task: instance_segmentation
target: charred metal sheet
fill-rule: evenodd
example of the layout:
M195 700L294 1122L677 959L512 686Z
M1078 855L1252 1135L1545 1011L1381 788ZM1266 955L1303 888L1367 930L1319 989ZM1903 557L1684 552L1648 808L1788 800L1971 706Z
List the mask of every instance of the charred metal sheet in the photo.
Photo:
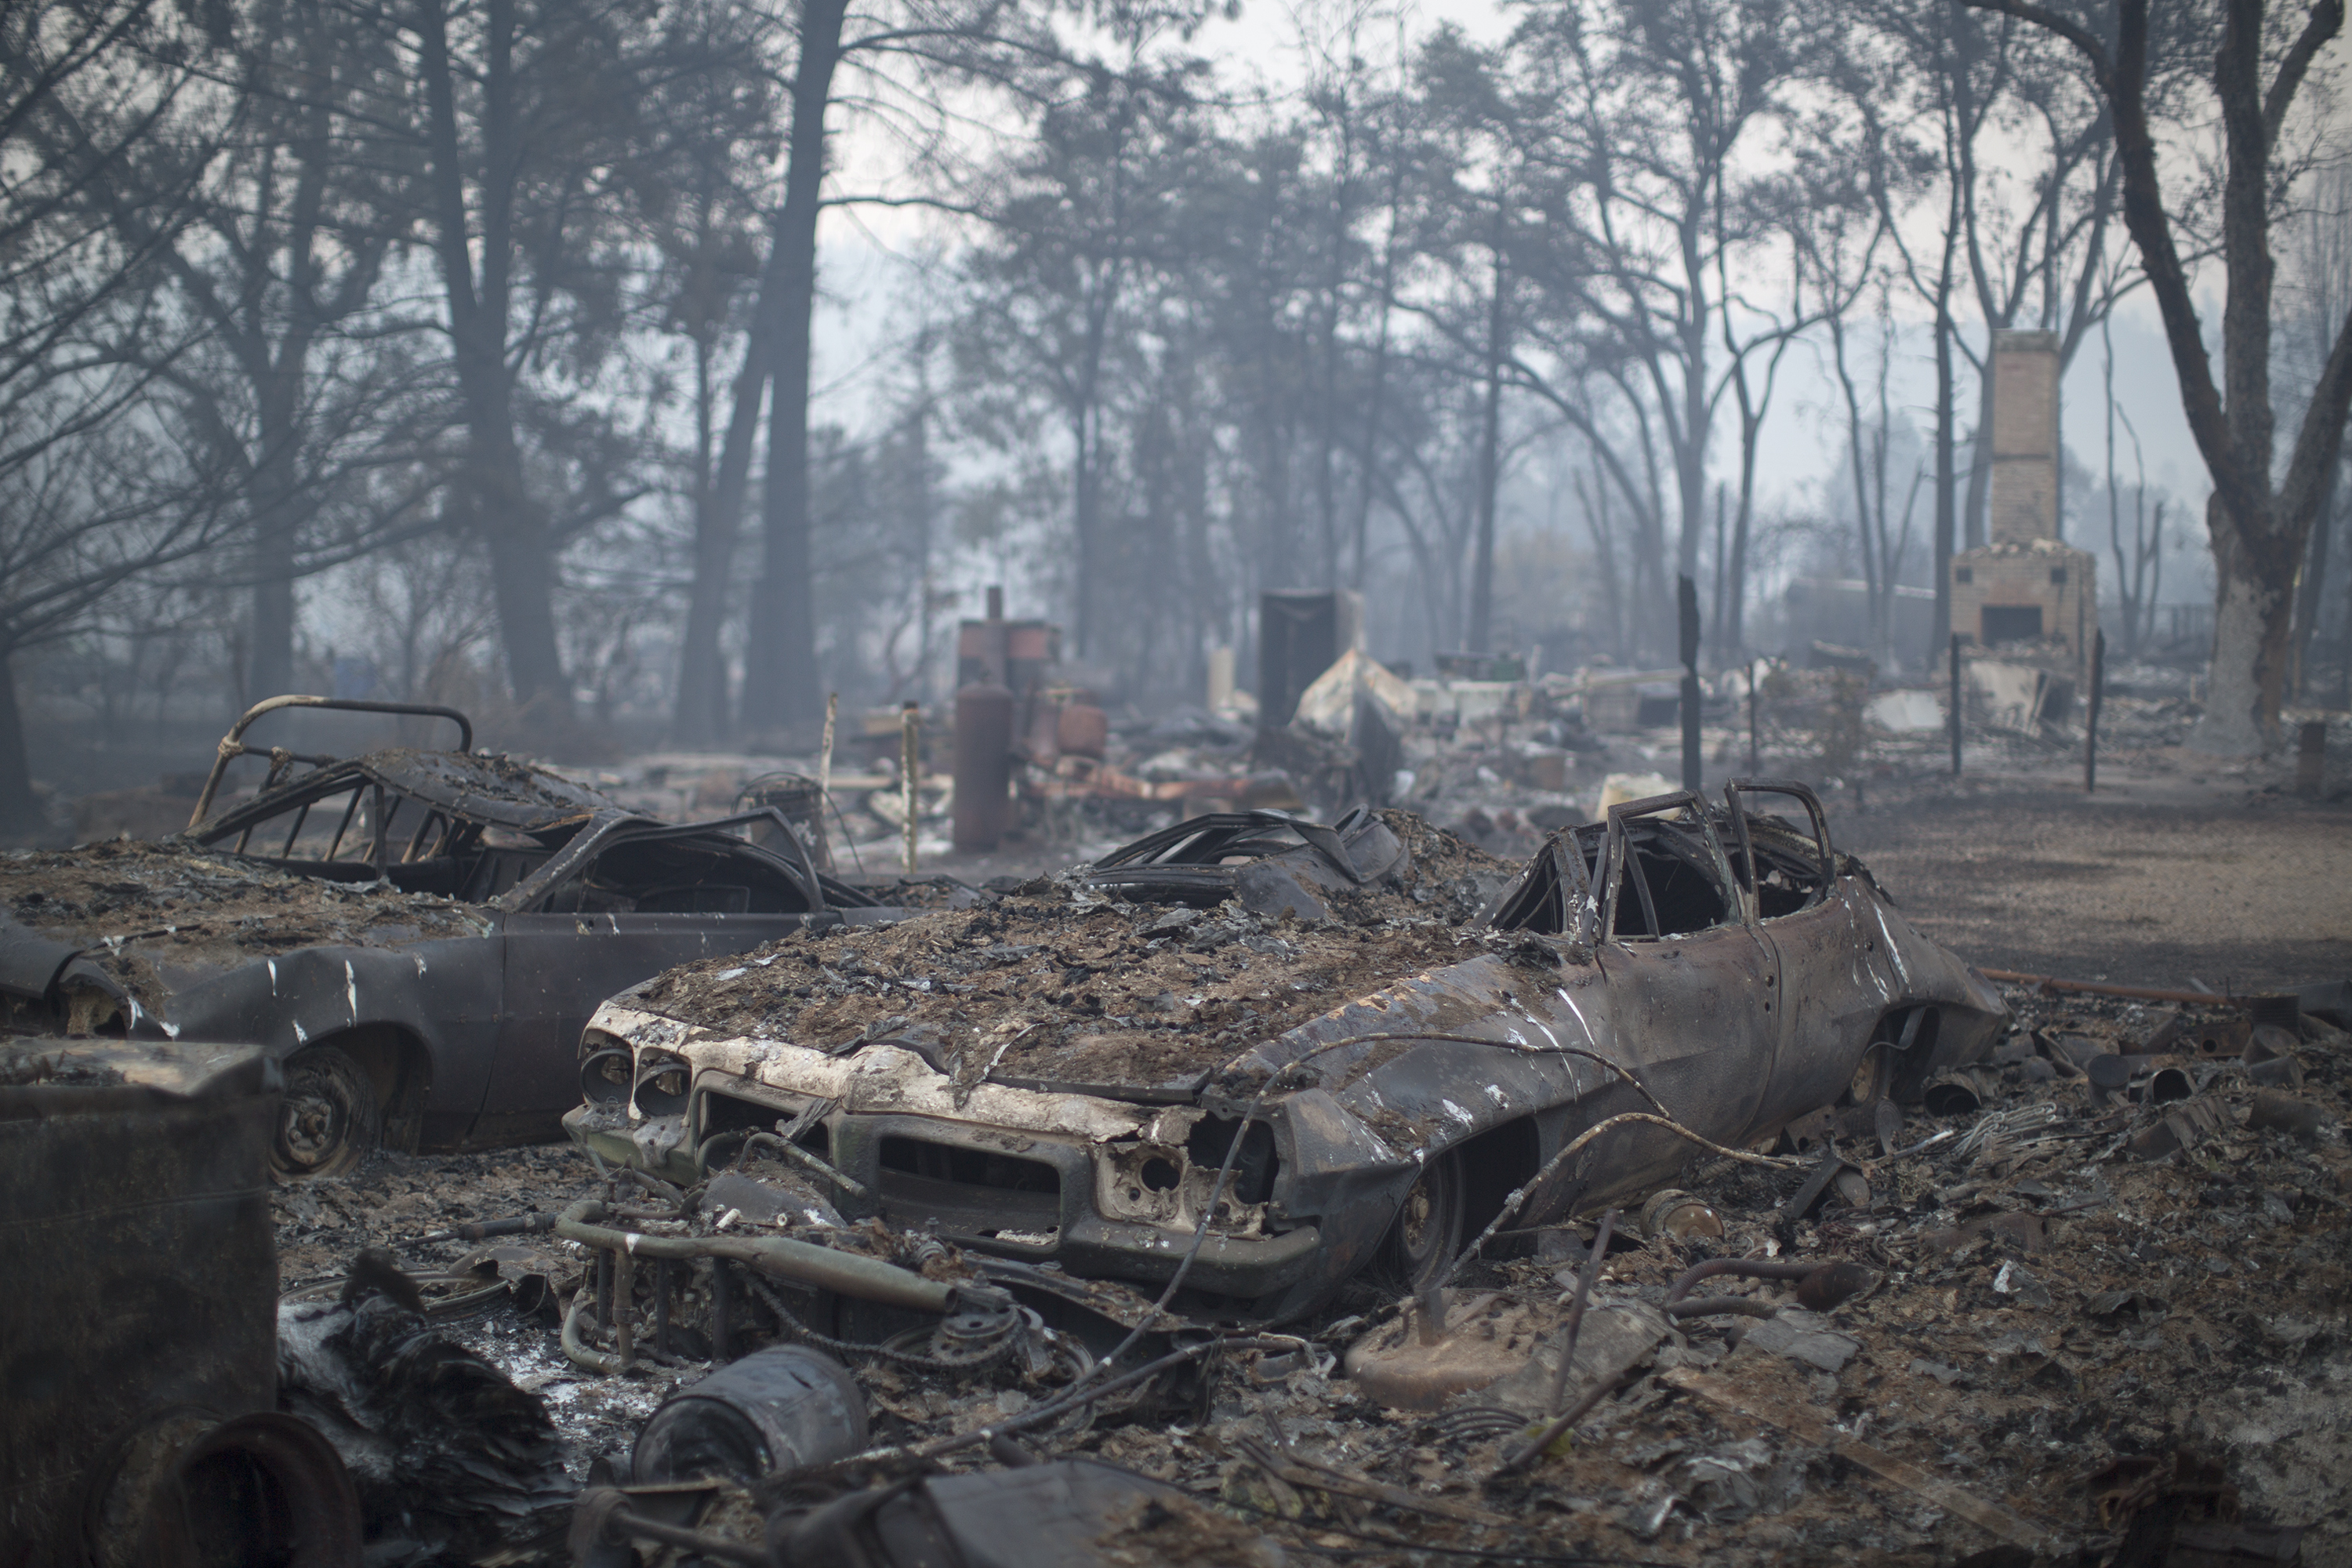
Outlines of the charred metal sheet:
M1326 919L1328 896L1400 873L1410 859L1405 848L1373 813L1359 809L1328 826L1271 811L1208 815L1193 818L1119 848L1097 862L1081 879L1089 886L1135 901L1175 902L1210 909L1232 897L1255 912Z

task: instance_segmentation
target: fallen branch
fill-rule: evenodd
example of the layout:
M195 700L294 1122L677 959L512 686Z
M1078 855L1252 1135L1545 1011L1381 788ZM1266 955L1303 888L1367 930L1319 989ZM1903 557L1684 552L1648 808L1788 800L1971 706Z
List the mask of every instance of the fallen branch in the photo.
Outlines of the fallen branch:
M1779 1427L1808 1445L1824 1447L2010 1543L2038 1552L2047 1544L2047 1532L2006 1509L1976 1497L1896 1458L1853 1437L1827 1428L1811 1414L1751 1400L1731 1383L1686 1368L1674 1368L1658 1375L1666 1384L1697 1395L1723 1408Z
M1508 1519L1472 1505L1427 1497L1407 1489L1338 1471L1295 1456L1281 1458L1259 1439L1244 1436L1236 1444L1251 1461L1272 1477L1289 1485L1377 1503L1402 1510L1415 1510L1464 1522L1499 1527L1512 1523Z

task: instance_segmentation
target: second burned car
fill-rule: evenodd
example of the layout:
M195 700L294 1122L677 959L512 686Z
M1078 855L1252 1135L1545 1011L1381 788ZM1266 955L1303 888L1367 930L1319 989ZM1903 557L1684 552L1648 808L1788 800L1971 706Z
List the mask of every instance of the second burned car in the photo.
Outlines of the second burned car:
M748 1141L789 1139L838 1214L929 1231L975 1250L1148 1286L1164 1283L1204 1231L1184 1281L1191 1310L1280 1321L1314 1309L1354 1272L1377 1263L1407 1289L1431 1281L1515 1189L1533 1182L1517 1225L1598 1211L1667 1182L1701 1150L1684 1131L1726 1147L1749 1145L1825 1104L1914 1098L1935 1072L1980 1057L2006 1023L2006 1006L1985 979L1911 926L1858 862L1833 850L1820 802L1800 784L1739 782L1717 805L1684 793L1613 807L1603 823L1559 832L1516 875L1402 813L1359 813L1328 828L1264 815L1199 819L986 907L927 914L893 928L810 931L735 959L688 965L618 996L595 1014L582 1046L586 1103L566 1119L575 1139L606 1154L689 1180L732 1160Z
M64 851L16 851L0 858L0 1035L199 1040L258 1046L282 1065L287 1085L270 1156L286 1177L341 1173L381 1144L416 1151L493 1147L560 1137L560 1117L575 1102L573 1049L593 1008L618 988L697 956L739 952L802 928L895 919L899 912L819 871L779 813L761 809L681 826L648 818L544 767L471 750L471 723L451 710L293 696L257 704L229 734L188 832L157 842L110 840ZM286 708L356 710L446 720L459 731L456 750L386 749L348 758L247 746L240 737L256 720ZM210 810L228 760L249 752L268 757L271 771L252 797Z

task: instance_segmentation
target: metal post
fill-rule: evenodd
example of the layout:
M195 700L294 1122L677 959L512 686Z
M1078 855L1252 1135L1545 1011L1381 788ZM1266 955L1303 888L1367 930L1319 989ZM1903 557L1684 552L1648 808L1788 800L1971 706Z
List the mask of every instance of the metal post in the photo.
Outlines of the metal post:
M901 792L904 818L903 873L911 879L917 868L918 806L917 774L919 763L919 708L916 702L908 701L902 706Z
M614 1357L622 1372L631 1371L635 1360L634 1297L635 1257L633 1251L625 1248L613 1252L613 1319L610 1326Z
M829 786L835 744L838 699L838 692L828 693L820 752L818 780L820 794L819 810L821 823L829 795Z
M1700 623L1696 583L1690 575L1681 575L1677 584L1681 661L1685 668L1680 693L1683 788L1696 793L1703 789L1703 759L1700 726L1700 686L1696 668L1699 647Z
M1748 769L1751 776L1760 773L1759 733L1759 701L1755 661L1751 658L1748 665Z
M2300 796L2315 799L2322 794L2326 764L2326 723L2322 721L2303 722L2299 730L2295 792Z
M2085 794L2095 793L2099 721L2103 700L2105 637L2103 630L2094 631L2087 707L2084 766Z
M1949 737L1952 774L1957 777L1962 769L1962 724L1961 636L1954 633L1949 643Z

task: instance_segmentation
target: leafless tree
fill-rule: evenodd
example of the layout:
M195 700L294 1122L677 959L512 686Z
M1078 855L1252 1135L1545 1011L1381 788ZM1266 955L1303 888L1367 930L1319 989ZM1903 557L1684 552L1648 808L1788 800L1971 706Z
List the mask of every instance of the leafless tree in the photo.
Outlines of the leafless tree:
M2296 163L2288 120L2321 49L2344 26L2343 0L2273 7L2264 0L2221 0L2221 36L2202 80L2220 116L2224 166L2218 247L2224 272L2221 381L2216 384L2181 246L2189 226L2167 203L2149 100L2161 61L2153 57L2150 0L2118 0L2111 35L2029 0L1966 0L1979 8L2006 11L2065 39L2087 63L2113 121L2123 212L2162 319L2190 430L2214 485L2206 515L2220 578L2210 696L2193 743L2221 754L2247 754L2276 744L2290 659L2294 581L2342 446L2347 407L2352 407L2352 311L2336 329L2313 386L2283 475L2274 479L2275 418L2272 384L2273 202Z

